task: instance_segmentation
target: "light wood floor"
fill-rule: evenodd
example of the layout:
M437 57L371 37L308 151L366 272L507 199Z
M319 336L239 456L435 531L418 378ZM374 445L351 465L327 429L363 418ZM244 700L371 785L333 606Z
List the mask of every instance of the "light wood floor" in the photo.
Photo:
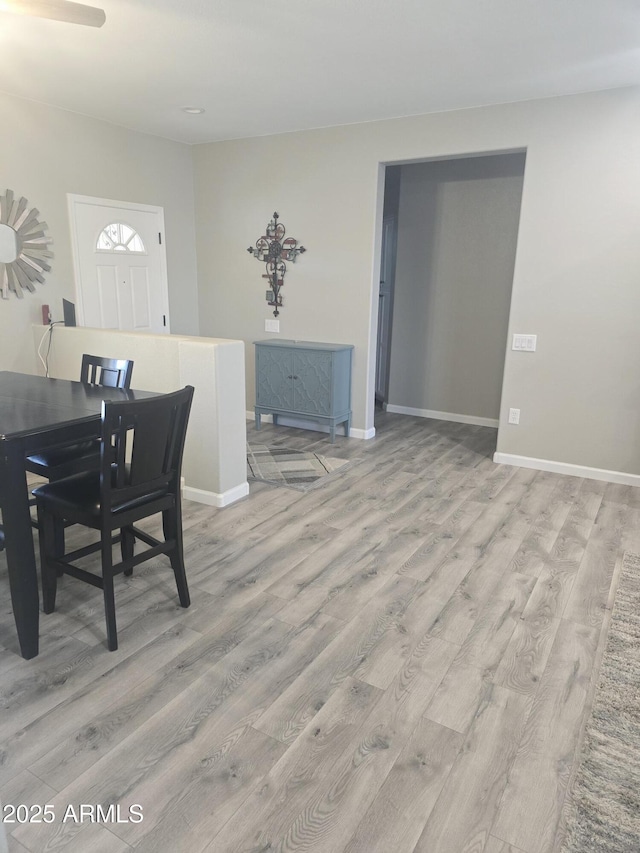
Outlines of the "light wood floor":
M492 464L495 430L381 413L373 441L337 439L333 448L321 434L266 425L258 435L249 424L249 439L354 459L351 469L307 493L252 483L250 497L222 511L187 502L184 515L187 568L193 604L189 610L179 608L170 568L159 558L116 584L120 650L106 651L101 592L67 577L61 583L56 614L41 617L41 656L27 663L18 657L4 562L0 555L0 800L5 804L52 804L55 822L8 826L10 852L116 853L129 850L175 853L273 851L376 853L549 853L558 851L570 780L623 550L639 549L640 493L631 488ZM120 803L120 823L62 820L68 805ZM125 822L133 803L143 806L143 822Z

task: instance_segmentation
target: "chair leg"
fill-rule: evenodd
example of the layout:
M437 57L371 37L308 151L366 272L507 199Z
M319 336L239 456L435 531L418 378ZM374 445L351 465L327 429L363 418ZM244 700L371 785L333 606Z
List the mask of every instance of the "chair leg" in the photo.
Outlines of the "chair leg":
M135 534L133 533L131 528L121 528L121 552L122 560L126 561L134 556L135 538ZM131 576L133 573L133 567L132 567L124 571L124 576Z
M103 592L107 634L108 650L113 651L118 648L115 608L115 604L112 561L112 550L111 535L110 531L102 531L101 538L101 550L103 582Z
M57 587L57 580L58 574L56 568L50 564L50 558L63 555L55 549L59 539L56 533L57 520L40 505L38 505L39 545L42 583L43 611L47 614L54 612Z
M185 608L190 606L190 597L187 582L184 562L182 528L180 517L180 506L163 512L163 528L165 540L175 539L176 545L168 554L175 576L181 606Z
M55 536L56 540L55 547L55 555L62 556L65 552L65 536L64 529L67 524L63 523L55 526ZM40 523L37 519L31 522L33 528L40 531ZM29 500L29 507L34 506L38 503L34 497ZM62 569L58 568L57 573L58 577L61 577L64 573Z
M62 556L65 552L65 525L64 521L55 518L54 531L54 552L56 556ZM62 569L57 570L58 577L61 577L64 573Z

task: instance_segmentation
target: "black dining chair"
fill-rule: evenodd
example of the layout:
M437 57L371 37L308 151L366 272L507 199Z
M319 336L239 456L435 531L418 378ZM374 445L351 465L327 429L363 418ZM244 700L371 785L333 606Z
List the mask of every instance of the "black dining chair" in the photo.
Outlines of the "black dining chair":
M190 603L183 554L180 483L185 436L194 388L188 385L181 391L133 401L104 401L102 407L99 471L85 472L40 486L32 492L36 498L40 531L40 552L44 613L52 613L55 607L58 574L68 574L103 590L109 650L117 649L114 589L114 576L122 573L130 575L136 565L163 553L168 556L174 573L181 606L188 607ZM66 521L98 530L100 541L65 554L64 538L60 532ZM140 520L162 512L163 539L159 540L133 525ZM76 560L100 551L102 572L100 576L75 565ZM112 548L118 539L114 532L120 530L121 561L114 564ZM137 539L149 546L139 554L134 553Z
M25 466L26 471L51 480L60 479L84 471L98 468L100 463L100 450L99 439L53 447L26 457ZM132 360L103 358L85 353L82 358L80 381L86 384L125 389L129 389L134 362Z

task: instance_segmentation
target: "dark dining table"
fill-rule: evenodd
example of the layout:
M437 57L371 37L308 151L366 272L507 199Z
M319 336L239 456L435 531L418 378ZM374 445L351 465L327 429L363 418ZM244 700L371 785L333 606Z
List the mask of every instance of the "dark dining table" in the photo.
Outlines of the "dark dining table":
M39 625L39 599L36 564L25 465L25 457L46 448L99 436L103 400L131 400L154 396L154 392L126 390L11 372L0 371L0 505L11 598L21 655L27 660L38 655Z

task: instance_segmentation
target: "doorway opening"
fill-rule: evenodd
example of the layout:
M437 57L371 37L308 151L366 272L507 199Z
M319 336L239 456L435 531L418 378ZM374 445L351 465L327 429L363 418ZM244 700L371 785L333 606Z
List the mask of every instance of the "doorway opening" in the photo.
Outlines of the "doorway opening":
M498 427L526 153L521 151L386 165L380 267L375 396L377 410L494 428Z

